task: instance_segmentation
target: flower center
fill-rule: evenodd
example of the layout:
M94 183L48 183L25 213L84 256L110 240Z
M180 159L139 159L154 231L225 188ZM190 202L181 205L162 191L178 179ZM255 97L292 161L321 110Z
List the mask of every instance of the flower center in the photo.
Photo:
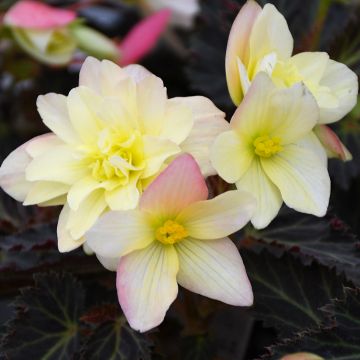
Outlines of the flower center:
M271 138L267 135L263 135L256 138L253 143L255 150L255 152L258 156L268 158L275 154L276 154L283 150L282 146L280 145L281 141L280 137L275 137Z
M157 240L164 244L173 244L182 240L189 235L188 234L188 233L184 227L176 222L176 221L171 220L167 220L161 227L157 228L155 235Z
M141 138L139 134L134 133L125 139L121 134L105 129L100 134L97 144L89 148L82 149L87 153L88 164L92 177L98 181L116 180L125 186L128 182L131 172L140 171L144 168L143 149Z

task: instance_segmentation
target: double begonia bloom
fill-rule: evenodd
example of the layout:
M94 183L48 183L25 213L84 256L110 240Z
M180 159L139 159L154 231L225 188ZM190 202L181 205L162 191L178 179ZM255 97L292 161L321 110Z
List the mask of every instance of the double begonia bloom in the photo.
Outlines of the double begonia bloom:
M60 252L69 251L81 245L84 241L83 235L95 222L100 215L109 210L119 210L135 208L144 189L167 165L174 156L182 152L191 153L200 164L204 177L215 173L209 159L209 147L217 135L228 128L224 115L211 101L203 97L174 98L169 100L162 80L138 65L132 65L122 68L107 60L101 62L89 56L81 69L79 87L75 88L66 96L52 93L39 97L37 103L38 109L44 123L52 132L35 138L18 148L7 157L0 168L0 184L7 193L25 205L64 205L58 224L58 244Z
M69 30L69 26L76 18L76 13L69 10L55 8L39 2L30 0L24 0L16 3L4 16L4 23L10 27L13 35L17 42L24 50L37 59L43 62L55 65L60 65L67 64L71 59L76 48L76 42L73 38Z
M119 301L124 313L132 328L144 332L160 324L163 320L167 310L178 294L178 284L191 291L232 305L249 306L253 304L253 293L241 257L235 245L227 236L243 227L249 220L256 206L256 201L249 193L237 190L224 193L208 201L208 190L197 163L190 155L184 154L176 158L149 186L143 194L138 209L125 211L112 211L102 216L86 235L87 243L107 268L117 271L117 289Z
M242 8L234 22L229 36L226 55L226 74L229 91L233 102L238 105L248 90L257 73L266 72L272 79L276 85L283 88L290 87L296 83L303 82L315 98L320 109L318 124L327 124L335 122L344 117L356 104L358 91L358 80L356 74L345 65L330 59L328 54L324 52L304 52L292 56L294 42L285 19L272 4L266 4L263 9L253 0L249 0ZM348 161L351 157L348 151L338 153L339 147L335 146L327 149L331 155ZM325 147L336 144L332 139L335 134L330 135L330 131L318 130L324 135L330 136L330 139L319 138Z
M238 189L249 191L257 198L258 207L251 221L256 228L265 228L277 214L283 202L291 208L301 212L321 216L326 214L330 193L330 181L327 169L327 159L325 151L312 130L316 124L319 114L319 110L314 98L303 84L299 83L289 88L281 89L275 86L267 74L259 73L253 82L243 101L234 114L230 122L231 130L220 134L212 147L211 158L213 165L223 179L230 183L235 183Z

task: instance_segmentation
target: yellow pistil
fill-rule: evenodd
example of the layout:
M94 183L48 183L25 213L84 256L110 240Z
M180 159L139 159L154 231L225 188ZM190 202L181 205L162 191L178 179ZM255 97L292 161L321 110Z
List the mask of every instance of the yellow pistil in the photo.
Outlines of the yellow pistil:
M188 236L188 233L184 227L176 222L176 221L171 220L167 220L161 227L157 228L155 235L157 240L164 244L173 244L182 240Z
M267 135L263 135L256 138L253 143L255 149L255 153L259 156L267 158L271 157L273 155L278 153L283 150L282 146L280 145L281 141L280 137L275 137L271 138Z

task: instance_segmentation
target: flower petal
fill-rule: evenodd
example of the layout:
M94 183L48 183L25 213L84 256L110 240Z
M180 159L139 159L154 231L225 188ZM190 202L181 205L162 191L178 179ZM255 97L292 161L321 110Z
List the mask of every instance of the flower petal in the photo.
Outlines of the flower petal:
M286 205L298 211L311 214L318 216L325 216L329 202L330 190L330 179L326 167L321 158L324 150L318 142L310 149L303 148L295 144L286 146L283 151L268 159L262 158L261 163L266 173L269 177L279 189ZM313 151L317 146L317 152ZM316 140L308 139L313 142Z
M317 103L314 97L309 91L303 83L298 83L291 87L284 89L276 89L271 95L269 101L269 107L267 110L267 116L269 124L268 132L270 136L279 137L283 145L289 144L302 138L312 130L318 121L319 117L319 111Z
M152 75L145 78L137 84L137 101L139 125L142 132L149 135L159 135L164 123L164 118L167 99L167 92L161 79L154 75Z
M251 218L254 213L256 206L256 200L250 193L237 190L226 192L210 200L201 201L191 204L183 210L181 212L176 219L177 222L183 225L188 232L189 236L197 239L210 240L222 238L227 236L241 229Z
M141 82L144 78L149 76L153 75L151 72L144 67L140 65L136 64L133 64L126 66L122 69L137 83Z
M230 124L233 129L242 134L242 137L246 136L252 138L254 134L258 134L259 129L265 132L270 125L268 113L269 101L272 94L277 90L274 84L268 75L262 72L257 74L251 85L249 90L241 103L235 112L231 120Z
M186 106L192 109L194 122L193 128L188 136L181 145L182 151L192 155L196 160L200 167L202 174L206 177L217 173L211 164L210 159L210 148L218 135L223 132L229 130L229 125L224 118L225 114L214 105L210 100L205 97L199 96L192 96L194 97L176 98L171 99L170 102L175 102Z
M251 221L255 228L261 229L266 227L273 220L280 210L282 203L282 198L278 189L270 180L261 167L260 161L257 158L252 164L246 173L242 176L240 180L236 182L236 187L240 190L248 191L250 193L257 199L257 207Z
M35 182L31 187L24 201L23 205L32 205L44 203L57 198L67 193L69 189L69 185L61 183L41 181L39 182Z
M121 186L113 190L105 192L105 198L107 203L111 210L123 210L132 209L136 208L139 202L140 194L139 190L137 186L138 176L132 176L127 185Z
M99 189L92 192L87 198L83 200L79 209L75 211L70 209L69 217L66 225L66 229L70 232L71 237L75 239L80 239L94 224L100 215L106 210L107 206L104 197L104 189Z
M91 176L86 176L86 177L79 179L70 189L67 196L67 200L69 205L72 210L76 211L79 207L84 199L90 194L102 185Z
M52 134L45 134L40 136L33 138L10 153L3 162L0 168L0 185L4 191L18 201L24 201L33 184L25 178L25 173L26 169L32 160L31 153L41 153L53 145L55 139L56 143L56 137ZM27 150L33 146L34 150L33 152Z
M158 137L146 135L143 137L144 155L147 163L144 171L142 174L142 178L146 178L156 174L167 159L172 156L178 154L181 150L178 145L173 142L169 140Z
M251 285L247 276L245 268L237 248L229 238L215 240L210 242L192 239L187 239L175 245L179 258L179 272L177 278L179 284L189 290L207 297L218 300L231 305L242 306L251 306L253 303L253 295Z
M174 143L179 144L185 140L188 136L193 127L194 123L193 116L191 108L173 101L169 100L166 107L165 117L165 121L159 135L174 142Z
M169 307L176 297L178 292L176 277L179 268L178 261L178 257L175 250L172 246L163 246L160 242L155 242L144 249L133 252L121 258L117 273L117 288L119 301L123 311L131 327L136 330L143 332L152 329L162 322Z
M163 9L148 17L136 24L119 44L120 55L120 62L122 65L126 65L137 62L149 53L156 45L160 37L166 28L171 15L171 11L167 9Z
M237 60L239 58L241 62L247 64L249 60L249 39L252 28L255 21L262 9L257 3L256 1L250 0L245 3L233 23L229 36L227 45L225 62L226 70L226 75L228 87L233 102L237 105L241 102L243 96L242 89L240 82Z
M39 96L37 99L37 107L43 121L46 126L52 131L60 138L64 141L68 143L73 143L78 142L79 138L72 126L69 116L67 106L66 97L62 95L53 93L50 93L45 95Z
M86 143L94 143L97 139L100 128L97 112L100 107L101 99L95 92L85 87L79 87L71 90L67 98L67 103L70 120L73 127L81 139Z
M229 183L234 183L249 169L254 157L254 151L246 144L244 144L238 134L234 131L228 131L219 135L216 139L212 147L211 154L211 161L219 176Z
M338 158L345 162L352 160L352 156L346 147L341 141L334 131L329 127L325 125L319 125L315 127L314 131L316 135L319 139L321 143L324 147L329 158Z
M33 159L26 169L26 179L30 181L52 181L59 182L71 185L88 174L88 170L76 156L76 152L70 146L64 145L55 146L47 151L47 152L40 155Z
M69 10L52 7L37 1L23 0L18 2L9 9L4 18L4 22L9 25L22 28L41 29L46 29L64 26L75 20L76 16L75 12Z
M256 65L258 61L268 54L275 52L277 56L278 60L288 60L292 54L293 48L293 39L286 21L283 15L278 11L274 5L270 4L266 4L253 25L250 36L250 63L252 66Z
M322 78L320 84L321 85L329 88L331 94L337 98L339 104L337 108L329 107L330 108L320 107L320 123L326 124L334 122L339 120L352 110L352 108L357 104L358 86L358 79L356 74L345 65L329 59L328 65Z
M106 257L103 257L98 254L96 254L96 256L99 261L107 270L112 271L117 271L118 266L119 264L120 258L116 258L114 257L110 258Z
M196 162L190 155L185 154L176 158L146 189L141 198L140 205L140 209L159 215L176 216L183 209L194 202L207 199L208 194L208 190L199 168Z
M94 226L89 230L85 236L88 246L97 254L103 257L111 258L123 256L133 251L147 247L154 239L154 230L153 230L144 214L137 210L130 210L126 211L110 211L101 216Z
M128 79L129 75L120 67L114 63L110 61L106 60L100 61L93 57L88 56L84 62L81 68L79 76L79 83L80 87L84 86L89 88L96 92L97 94L105 96L117 96L117 88L119 84L124 80Z
M302 52L291 57L288 63L294 64L299 72L303 78L305 82L310 81L313 83L318 84L321 80L327 67L329 60L329 55L325 52Z
M85 242L85 238L83 237L79 239L75 239L66 228L71 212L69 205L65 204L60 214L57 227L58 248L60 252L68 252L73 250L81 246Z

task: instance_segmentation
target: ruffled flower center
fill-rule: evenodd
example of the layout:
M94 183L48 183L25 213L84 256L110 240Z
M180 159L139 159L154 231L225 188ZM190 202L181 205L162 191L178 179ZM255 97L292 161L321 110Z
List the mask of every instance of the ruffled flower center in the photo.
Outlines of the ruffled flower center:
M281 145L281 139L278 137L272 137L272 138L268 135L258 136L254 141L253 144L255 151L255 152L258 156L268 158L282 151L283 149Z
M167 220L162 226L158 227L155 233L156 239L162 243L167 245L176 243L182 240L188 236L188 233L184 227L175 221L171 220Z
M93 146L89 148L83 148L86 153L86 159L93 178L101 182L111 180L115 180L118 184L125 185L128 183L130 175L134 172L138 172L143 170L145 166L142 141L140 133L136 132L133 133L128 137L124 139L124 135L109 129L104 129L100 134L97 143Z

